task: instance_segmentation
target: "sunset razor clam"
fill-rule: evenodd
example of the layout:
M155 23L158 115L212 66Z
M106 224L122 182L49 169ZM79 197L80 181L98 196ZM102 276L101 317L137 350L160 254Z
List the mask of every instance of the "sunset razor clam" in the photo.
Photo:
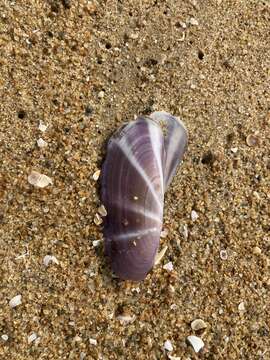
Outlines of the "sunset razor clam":
M122 279L139 281L144 279L153 266L158 249L163 217L164 194L173 177L186 149L187 143L187 132L182 122L177 118L165 112L155 112L148 116L140 116L135 120L121 127L111 138L108 143L106 158L102 168L101 179L101 194L102 202L107 210L107 214L104 225L105 253L109 258L113 270L118 277Z

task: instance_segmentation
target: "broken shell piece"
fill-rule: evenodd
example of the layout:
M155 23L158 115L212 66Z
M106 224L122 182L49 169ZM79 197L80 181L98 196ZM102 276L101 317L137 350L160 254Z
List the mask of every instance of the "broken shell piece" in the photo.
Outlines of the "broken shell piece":
M1 334L1 337L3 341L7 341L9 338L7 334L3 334L2 336Z
M30 344L31 343L37 339L37 335L34 331L32 334L28 336L28 344Z
M246 141L247 145L250 147L258 146L259 144L259 137L253 134L251 134L247 136Z
M160 236L162 238L166 238L168 234L168 230L166 229L165 229L161 231Z
M96 181L98 180L101 172L101 170L97 170L93 175L93 180Z
M167 357L168 355L169 360L181 360L181 358L177 356L172 356L168 354Z
M101 242L101 240L94 240L92 243L94 247L100 246L99 245Z
M107 211L104 205L101 205L98 209L98 213L102 216L104 217L107 216Z
M51 178L43 174L41 174L35 171L32 171L30 175L28 177L28 182L32 185L41 188L43 188L53 183Z
M126 314L127 315L123 314L122 315L118 315L117 318L119 320L121 324L125 325L129 323L131 323L135 321L136 317L134 314L133 316Z
M256 246L253 248L253 254L256 255L261 255L262 251L260 247Z
M208 326L207 325L202 319L196 319L192 321L191 326L192 330L197 331L204 329Z
M164 269L170 272L173 270L173 266L172 262L169 262L163 266L163 270Z
M51 263L50 262L54 263L58 265L59 263L56 257L55 256L47 255L46 255L43 260L44 265L47 266Z
M238 305L238 309L240 313L246 312L245 311L245 304L246 303L242 302Z
M94 223L97 225L101 225L103 221L101 217L98 213L96 213L94 219Z
M226 260L228 259L228 255L226 249L225 251L224 249L220 251L220 258L225 261Z
M198 20L194 19L196 18L191 17L188 22L190 25L197 26L199 25Z
M155 266L159 264L166 252L168 248L168 246L166 246L159 252L158 252L155 258L154 263Z
M41 138L40 137L37 141L37 143L38 147L43 148L47 146L47 142L45 141Z
M166 340L164 344L164 349L168 351L168 352L173 351L173 346L170 340Z
M92 338L89 339L90 344L96 346L97 344L97 340Z
M21 304L22 303L21 299L22 297L20 294L12 298L9 302L9 306L12 308L13 308Z
M42 132L45 132L48 126L43 123L41 120L39 123L38 129Z
M199 217L199 216L195 210L192 210L191 213L191 219L192 221L196 221Z
M190 336L188 336L187 339L188 343L192 346L195 352L197 353L204 347L204 343L202 339L196 336L192 335Z

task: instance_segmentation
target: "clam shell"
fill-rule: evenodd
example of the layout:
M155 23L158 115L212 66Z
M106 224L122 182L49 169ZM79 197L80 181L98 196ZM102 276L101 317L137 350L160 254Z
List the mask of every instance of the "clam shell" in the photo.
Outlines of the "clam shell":
M113 135L108 144L106 158L102 168L101 178L102 188L101 193L102 201L107 211L107 216L104 220L105 253L109 258L113 270L119 278L138 281L144 279L153 266L159 243L163 214L164 192L170 182L178 164L182 157L187 140L186 130L177 119L166 113L155 112L149 117L139 117L134 121L124 126ZM165 124L166 135L164 135L161 121ZM184 144L179 145L179 141L184 141Z

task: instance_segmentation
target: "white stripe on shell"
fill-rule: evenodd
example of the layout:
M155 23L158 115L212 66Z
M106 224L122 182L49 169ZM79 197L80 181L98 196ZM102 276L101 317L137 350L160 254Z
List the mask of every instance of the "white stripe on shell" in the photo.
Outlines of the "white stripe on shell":
M153 151L159 171L160 179L162 194L164 194L164 184L163 169L161 161L161 155L160 143L156 140L159 139L160 134L159 133L160 130L159 129L156 125L153 126L152 124L148 122L148 128Z
M143 230L135 231L130 231L126 233L123 233L116 235L111 236L108 240L115 241L115 240L119 241L134 240L138 240L150 234L156 233L158 232L159 234L160 230L157 226L153 228Z
M119 141L113 140L115 144L116 145L121 149L123 153L127 158L130 163L136 170L141 177L142 177L153 196L161 212L163 212L163 207L161 203L162 201L160 200L158 195L151 181L145 171L142 167L138 162L131 149L125 138L124 137Z

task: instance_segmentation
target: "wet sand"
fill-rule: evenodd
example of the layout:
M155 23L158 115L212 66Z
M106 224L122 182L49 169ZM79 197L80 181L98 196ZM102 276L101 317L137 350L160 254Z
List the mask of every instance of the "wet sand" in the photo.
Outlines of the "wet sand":
M1 290L0 295L0 359L152 359L210 359L270 359L270 314L269 159L270 91L269 87L270 63L270 6L268 1L223 0L201 1L29 1L1 1L0 8L0 251ZM140 283L122 282L113 277L103 255L102 228L93 222L99 206L99 183L92 176L101 167L107 139L118 127L138 114L148 114L155 110L164 110L181 117L189 132L189 146L183 162L166 195L164 225L169 234L161 240L161 248L167 245L168 249L160 264ZM54 183L41 190L28 183L27 177L33 170L49 176ZM199 336L204 342L204 348L197 355L186 340L189 335ZM207 324L206 329L195 332L190 323L199 317ZM8 301L21 294L21 304L12 308ZM56 257L46 266L43 261L47 254ZM163 349L167 339L174 349L169 352ZM40 148L36 142L41 137L48 145ZM162 269L171 260L174 271ZM48 126L44 133L39 129L40 121ZM254 136L255 142L247 142L247 136Z

